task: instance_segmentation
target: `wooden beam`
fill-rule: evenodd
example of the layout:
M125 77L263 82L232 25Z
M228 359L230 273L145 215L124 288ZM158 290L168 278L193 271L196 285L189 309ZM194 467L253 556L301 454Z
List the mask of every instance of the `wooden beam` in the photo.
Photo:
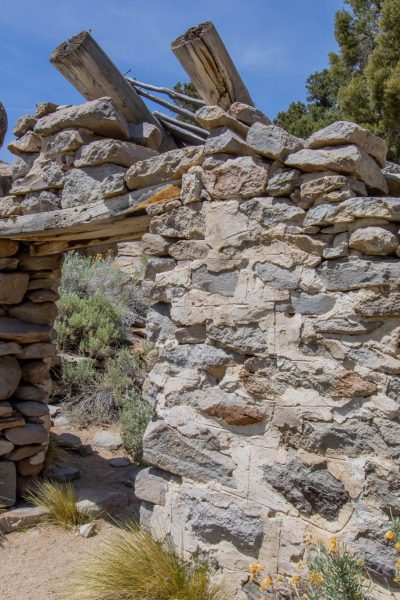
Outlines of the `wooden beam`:
M50 61L65 78L88 100L92 100L106 96L111 97L114 102L124 115L128 122L135 123L149 122L158 127L163 135L162 150L174 149L176 145L170 136L155 118L137 93L125 79L107 55L88 32L83 31L58 46L50 56Z
M143 232L134 234L125 234L114 236L98 237L87 240L74 240L60 241L56 240L42 243L30 243L30 256L45 256L58 253L96 246L101 246L116 243L140 240L142 238Z
M167 95L174 100L181 100L187 103L194 105L196 109L201 107L205 105L205 102L201 99L192 97L185 94L180 93L165 87L157 86L141 82L135 79L125 76L126 79L137 87L160 93Z
M235 102L241 102L254 107L252 99L235 66L223 42L214 26L211 22L206 22L190 29L172 43L171 48L201 96L208 105L218 105L227 110Z
M146 231L151 218L144 212L147 206L171 201L180 198L180 180L175 180L170 182L149 187L87 205L78 206L49 212L18 216L0 220L0 238L7 238L25 241L49 241L61 235L66 239L72 239L90 238L92 234L97 235L100 230L105 236L122 231L127 232L125 228L133 232ZM117 223L117 232L113 227ZM133 218L128 220L128 216Z

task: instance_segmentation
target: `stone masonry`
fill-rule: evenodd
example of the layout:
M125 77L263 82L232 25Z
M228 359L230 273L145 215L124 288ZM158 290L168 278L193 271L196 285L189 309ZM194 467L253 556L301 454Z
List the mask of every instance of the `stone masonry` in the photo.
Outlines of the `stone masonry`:
M152 304L147 317L147 338L154 346L143 394L156 413L144 436L144 457L149 465L137 479L135 493L142 500L141 523L160 537L169 536L186 555L202 552L220 567L220 573L233 596L243 597L250 562L259 561L273 573L291 573L302 556L307 532L324 538L337 534L364 557L384 596L384 582L393 578L395 553L382 539L390 515L400 514L399 470L400 318L400 172L397 166L386 163L386 143L353 123L337 122L305 140L294 138L248 106L246 112L233 104L229 114L218 107L202 107L197 114L199 123L211 131L204 146L180 148L163 154L129 139L129 127L108 98L75 107L61 108L40 104L37 116L21 118L11 148L16 154L11 191L1 199L0 246L0 368L2 375L0 411L0 493L15 501L15 473L21 486L40 471L48 441L50 422L46 407L50 384L48 366L54 352L52 328L61 255L35 256L35 240L26 241L38 212L48 213L50 223L90 205L128 206L139 215L147 211L150 223L142 238L143 252L149 257L142 289Z

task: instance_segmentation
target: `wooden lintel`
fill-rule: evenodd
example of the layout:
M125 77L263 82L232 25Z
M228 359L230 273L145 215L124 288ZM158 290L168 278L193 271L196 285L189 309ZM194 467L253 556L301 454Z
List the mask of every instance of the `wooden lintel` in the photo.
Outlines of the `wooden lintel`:
M33 256L44 256L96 246L101 246L116 243L140 240L143 234L139 233L135 234L129 233L130 234L102 237L97 237L92 239L86 240L51 241L40 243L32 243L30 247L30 254Z

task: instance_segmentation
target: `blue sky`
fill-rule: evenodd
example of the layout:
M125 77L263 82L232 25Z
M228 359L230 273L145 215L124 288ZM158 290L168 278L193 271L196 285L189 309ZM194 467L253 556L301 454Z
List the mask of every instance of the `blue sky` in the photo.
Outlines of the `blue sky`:
M291 101L305 98L305 80L310 73L327 65L328 52L336 48L333 32L334 14L344 3L340 0L169 0L0 0L0 97L8 112L10 124L7 142L12 138L11 130L17 117L34 111L35 102L47 100L62 104L80 103L84 99L49 63L48 58L53 49L61 42L84 29L91 29L93 35L123 73L130 69L132 77L155 84L171 86L178 80L188 80L170 48L170 43L188 28L206 20L212 20L218 29L240 72L257 106L271 117L288 106ZM0 159L9 160L10 156L4 145L0 151Z

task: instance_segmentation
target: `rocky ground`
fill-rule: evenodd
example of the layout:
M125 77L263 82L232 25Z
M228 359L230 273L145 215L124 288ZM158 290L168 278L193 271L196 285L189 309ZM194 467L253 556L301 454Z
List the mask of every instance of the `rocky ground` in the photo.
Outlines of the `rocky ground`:
M67 531L43 522L8 534L6 544L0 551L0 598L7 600L66 600L66 587L65 583L86 552L91 553L108 537L117 531L118 525L113 521L99 519L96 523L96 534L89 538L82 538L77 531ZM104 436L104 432L118 436L118 430L111 428L100 430L96 428L78 430L69 424L55 426L54 431L58 434L71 433L80 437L85 449L90 445L94 453L84 457L77 451L69 451L67 466L79 468L80 478L74 482L79 498L85 501L104 503L106 510L110 510L115 518L122 520L137 516L137 507L130 482L137 470L137 466L115 467L110 464L109 459L123 456L121 450L111 450L94 445L94 440L99 440L99 433Z

